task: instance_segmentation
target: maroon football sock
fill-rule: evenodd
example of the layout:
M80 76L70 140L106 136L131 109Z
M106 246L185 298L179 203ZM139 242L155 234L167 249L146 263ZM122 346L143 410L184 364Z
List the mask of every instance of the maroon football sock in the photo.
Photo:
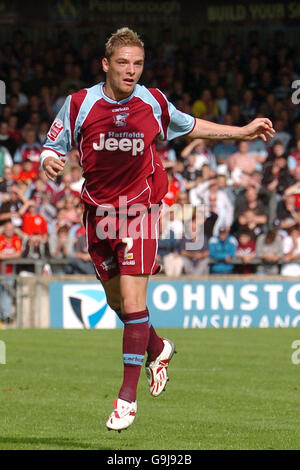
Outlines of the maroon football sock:
M148 310L146 310L129 314L122 314L121 317L124 323L123 344L123 355L124 371L123 382L118 396L122 399L131 402L136 400L136 395L138 382L146 348L148 344L149 338Z
M150 321L150 315L148 310L147 308L147 312L149 319L149 339L147 347L147 362L151 362L155 360L162 351L164 346L162 339L158 336L153 326ZM116 313L121 321L124 323L121 311L116 309Z
M155 360L162 351L164 347L164 344L162 340L157 334L149 319L149 340L147 348L147 352L148 356L147 358L147 362L151 362ZM149 316L149 312L147 308L148 314Z

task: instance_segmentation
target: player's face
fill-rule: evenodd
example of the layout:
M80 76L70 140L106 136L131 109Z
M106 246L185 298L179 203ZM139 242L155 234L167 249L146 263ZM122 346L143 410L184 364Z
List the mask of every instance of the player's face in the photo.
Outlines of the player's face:
M134 46L125 46L116 48L113 54L109 59L105 58L102 61L103 70L106 72L106 92L112 94L111 98L119 101L120 100L130 96L143 71L144 59L144 52L140 47Z

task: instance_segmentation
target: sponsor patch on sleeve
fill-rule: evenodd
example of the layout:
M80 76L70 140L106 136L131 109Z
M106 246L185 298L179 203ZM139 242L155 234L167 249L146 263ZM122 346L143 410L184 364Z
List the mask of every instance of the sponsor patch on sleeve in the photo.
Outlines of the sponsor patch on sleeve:
M48 138L53 141L55 141L64 128L63 122L59 119L55 119L48 133Z

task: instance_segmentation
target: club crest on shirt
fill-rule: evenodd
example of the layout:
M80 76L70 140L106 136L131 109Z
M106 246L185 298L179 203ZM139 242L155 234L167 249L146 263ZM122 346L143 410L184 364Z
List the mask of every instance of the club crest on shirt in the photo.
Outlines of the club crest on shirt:
M114 120L114 124L118 127L125 127L127 125L126 120L127 116L129 116L129 114L124 112L117 114L113 116Z
M63 122L59 119L57 117L53 123L48 133L48 136L50 140L55 141L63 129L64 127Z

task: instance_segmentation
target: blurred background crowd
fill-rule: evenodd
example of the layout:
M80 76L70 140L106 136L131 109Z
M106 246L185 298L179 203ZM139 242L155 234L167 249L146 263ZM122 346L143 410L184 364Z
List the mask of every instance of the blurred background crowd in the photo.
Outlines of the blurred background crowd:
M223 124L243 126L255 117L264 116L272 120L276 133L273 139L266 144L260 139L250 142L189 140L187 136L170 142L156 141L157 151L165 166L169 180L169 190L164 200L165 209L161 224L158 257L164 272L170 276L218 273L300 275L300 185L300 107L291 100L293 92L292 83L299 78L300 58L298 47L289 46L283 33L277 34L269 41L261 44L258 37L250 35L247 47L243 47L235 35L229 35L222 48L204 36L194 45L187 37L174 44L167 29L158 44L150 48L146 40L146 63L141 83L149 87L158 87L178 109L194 116ZM68 94L105 80L100 61L103 51L97 46L93 33L87 34L76 48L68 32L61 32L57 42L42 40L37 46L20 30L0 50L0 77L7 85L6 104L0 107L0 261L15 258L70 260L64 264L45 264L44 273L93 273L85 239L80 192L83 181L76 148L70 152L66 169L55 183L48 181L40 167L40 153L50 126ZM17 272L24 274L34 271L33 265L18 266ZM5 272L11 274L13 267L6 264Z

